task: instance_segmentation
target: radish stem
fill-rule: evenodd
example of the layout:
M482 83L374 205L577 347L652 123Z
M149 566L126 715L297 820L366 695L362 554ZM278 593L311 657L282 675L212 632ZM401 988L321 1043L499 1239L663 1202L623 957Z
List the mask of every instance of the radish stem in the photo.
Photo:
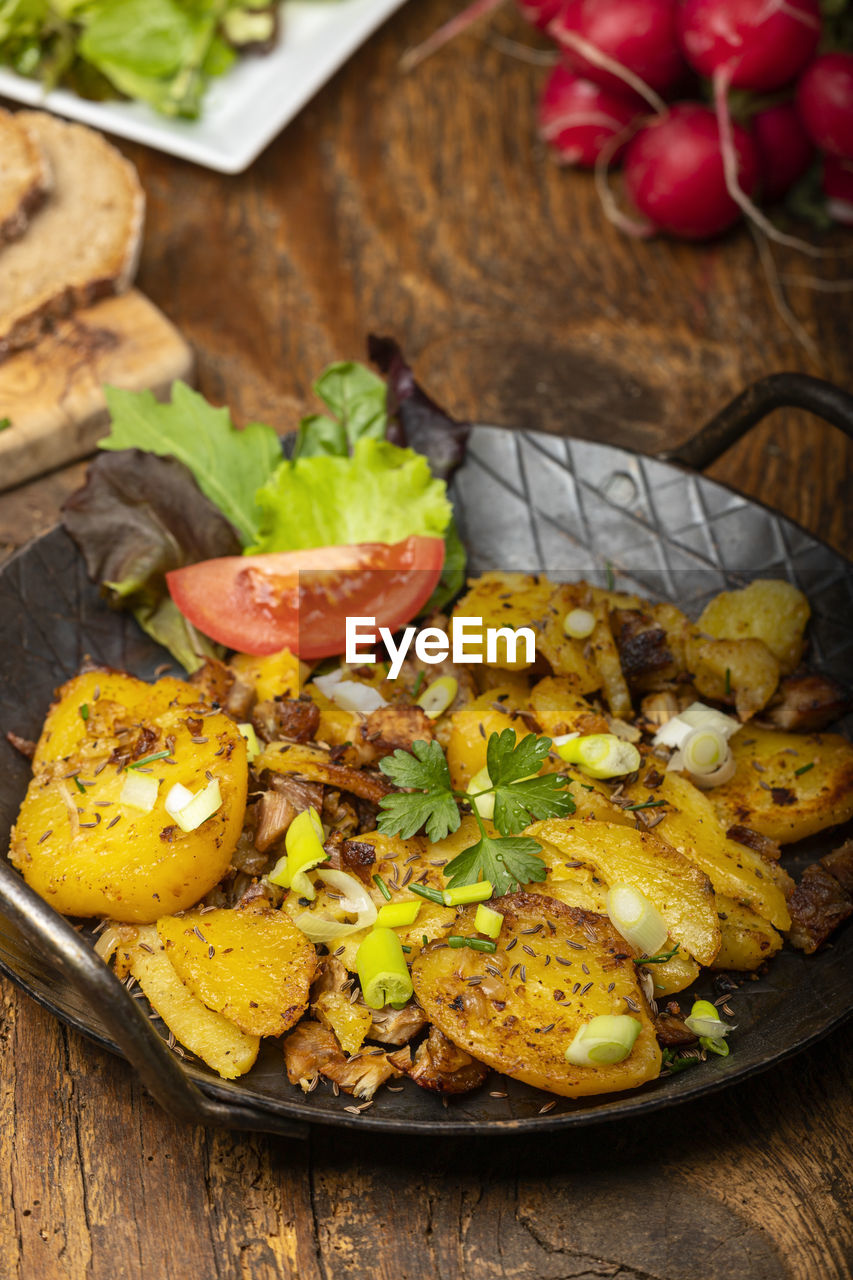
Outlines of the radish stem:
M653 235L657 229L651 221L632 218L620 209L608 181L609 169L615 155L644 123L646 119L638 119L607 141L595 161L594 177L596 189L604 214L611 223L628 235L634 238L646 239Z
M507 0L475 0L467 8L449 20L420 44L409 49L400 59L400 70L408 73L429 57L466 30L474 23L501 7Z
M813 358L819 359L819 351L816 343L796 316L786 298L781 283L779 274L771 252L768 240L759 227L750 222L749 228L755 242L760 260L775 306L783 321L794 336Z
M667 111L666 103L648 84L618 61L610 57L593 44L574 32L560 26L558 35L555 29L558 19L548 27L548 32L560 43L570 47L592 64L620 79L646 101L656 113L663 114Z
M779 231L750 198L741 187L738 176L738 158L734 143L731 118L728 103L728 90L730 86L730 68L720 68L713 76L714 103L716 112L726 188L730 196L739 206L748 220L762 231L767 238L780 244L800 251L812 257L819 258L833 255L801 239Z

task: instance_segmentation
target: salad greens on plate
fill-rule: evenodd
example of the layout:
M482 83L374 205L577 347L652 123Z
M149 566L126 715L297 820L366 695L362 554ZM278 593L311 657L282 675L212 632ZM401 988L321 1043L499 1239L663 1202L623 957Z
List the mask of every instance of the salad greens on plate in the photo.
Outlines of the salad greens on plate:
M165 575L207 561L367 544L402 544L408 539L444 539L444 555L440 578L423 612L441 609L464 585L465 553L455 525L445 482L463 457L468 427L451 419L418 388L394 343L381 340L397 364L387 384L360 363L338 363L328 368L313 386L327 413L307 416L300 425L290 457L285 457L276 431L258 422L237 428L227 408L216 408L185 384L175 383L169 403L160 402L150 393L105 389L112 424L83 486L65 503L64 525L83 553L90 577L100 583L112 606L131 609L140 625L189 670L222 651L180 612L169 592Z
M265 0L0 0L0 61L23 75L40 79L48 90L62 84L84 97L99 100L122 97L144 101L164 116L197 118L209 80L228 71L240 50L266 51L274 46L278 33L278 5Z

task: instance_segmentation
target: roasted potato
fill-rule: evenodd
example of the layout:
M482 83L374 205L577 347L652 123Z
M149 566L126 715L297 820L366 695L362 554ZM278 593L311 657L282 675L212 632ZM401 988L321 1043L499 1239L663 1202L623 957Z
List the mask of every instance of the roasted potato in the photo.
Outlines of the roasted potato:
M415 837L405 840L373 832L358 835L358 841L374 846L376 862L368 868L366 886L378 908L387 901L371 877L379 874L391 894L391 901L411 901L410 884L417 883L443 889L446 883L440 868L460 850L476 842L478 836L475 819L463 818L462 828L444 841L432 844L423 837ZM423 900L415 924L395 929L402 944L411 947L410 956L420 951L424 935L429 940L444 936L455 917L455 909ZM344 935L328 947L350 972L355 972L357 951L368 930L361 930ZM335 898L329 896L327 890L318 887L317 897L311 909L333 918L343 918Z
M208 1008L184 985L170 962L155 927L150 925L138 929L136 941L121 947L117 956L117 967L120 972L132 974L154 1010L158 1013L179 1043L193 1053L225 1079L234 1079L246 1073L254 1065L259 1049L259 1036L246 1034L221 1014Z
M519 893L494 900L491 905L505 917L495 953L487 955L465 948L456 950L441 942L429 944L413 962L412 977L416 994L430 1021L453 1043L496 1070L552 1093L573 1097L617 1091L635 1087L659 1075L661 1057L646 1002L639 987L630 949L605 917L572 908L539 894ZM577 1067L566 1061L565 1053L581 1026L600 1014L627 1014L641 1022L640 1034L628 1058L617 1064ZM460 915L456 931L463 935L473 933L475 908L468 908Z
M258 656L238 653L232 656L229 664L242 682L253 688L259 702L278 698L297 698L311 670L308 664L299 660L289 649L285 648L268 656Z
M607 704L612 715L619 718L625 718L631 715L632 709L631 695L623 673L618 651L612 631L608 604L604 601L600 601L593 606L592 611L596 619L596 624L588 642L593 660Z
M513 729L520 739L530 731L521 716L525 703L516 699L511 689L498 686L479 696L450 717L450 731L446 753L453 786L458 789L464 789L475 774L485 766L488 740L492 733L500 733L507 728Z
M738 717L743 721L750 719L770 701L779 683L780 667L777 659L761 639L711 639L692 632L685 641L685 660L698 693L717 702L734 703Z
M800 663L805 649L804 634L811 612L807 599L802 592L784 580L759 580L740 590L719 593L705 608L697 623L701 631L717 639L732 640L750 638L762 640L778 660L782 674L790 674Z
M470 582L468 591L453 609L452 618L482 618L483 629L508 627L514 630L523 627L533 627L536 620L544 615L554 588L547 578L517 573L489 572ZM497 658L488 665L511 670L523 670L532 664L527 661L524 644L519 644L514 658L510 657L502 638L497 644ZM466 652L479 655L484 662L486 657L486 643L484 634L481 642L470 638L466 643Z
M578 696L601 688L602 676L597 669L587 642L571 638L565 633L564 624L567 614L578 608L592 609L589 589L584 583L559 585L554 589L544 613L535 617L534 628L537 633L537 649L550 665L554 673L568 683Z
M741 971L754 971L778 952L783 944L783 938L770 923L744 904L723 895L717 895L717 905L721 931L721 946L713 966L717 969Z
M709 794L720 821L725 829L734 824L743 824L782 844L791 843L848 820L853 814L853 745L842 735L826 733L804 735L761 729L751 726L730 739L737 770L730 781L714 788Z
M552 878L550 872L545 884L527 886L529 891L546 893L566 905L603 915L607 914L607 886L600 876L594 874L589 867L567 868L564 863L559 869L559 878ZM649 969L653 976L656 996L670 996L683 990L699 977L700 966L680 947L669 960L650 964Z
M48 714L33 761L33 776L11 836L10 857L29 885L64 915L105 916L122 922L150 923L162 915L190 907L218 883L228 867L243 824L248 776L245 742L235 723L200 700L197 688L170 677L151 685L115 671L91 670L66 683ZM195 830L185 834L165 811L165 801L175 782L195 793L205 787L210 777L220 781L221 807ZM151 760L139 775L158 780L159 789L153 809L148 813L121 800L124 783L137 771L127 766L168 751L168 756Z
M627 884L645 894L661 914L672 939L701 964L710 965L719 950L720 935L713 892L707 875L652 832L593 820L551 819L531 825L524 834L540 841L550 883L566 878L571 879L579 864L589 869L608 888L618 883Z
M222 1014L249 1036L278 1036L294 1025L305 1011L316 966L315 948L284 912L255 904L241 908L191 911L179 916L166 916L157 921L157 933L178 976L192 994L208 1008Z
M659 819L653 831L708 875L715 891L745 903L776 927L782 929L789 927L789 916L785 899L790 881L781 869L773 867L752 849L728 839L725 826L721 826L711 799L713 792L702 792L680 773L667 772L661 785L652 795L666 804L652 811ZM625 790L639 804L648 799L649 791L638 782Z
M534 685L527 701L527 709L534 720L544 734L555 737L574 732L582 734L609 733L609 726L606 718L592 708L578 692L570 677L562 676L545 677Z

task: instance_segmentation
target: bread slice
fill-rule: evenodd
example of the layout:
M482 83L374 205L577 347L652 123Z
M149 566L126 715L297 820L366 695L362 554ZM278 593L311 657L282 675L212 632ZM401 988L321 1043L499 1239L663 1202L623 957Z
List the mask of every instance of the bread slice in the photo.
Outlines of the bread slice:
M18 238L27 227L30 217L44 200L51 187L51 174L46 160L36 140L21 119L0 108L0 246Z
M33 344L54 319L111 294L124 292L133 281L141 245L144 214L144 194L133 166L97 132L80 125L67 123L47 113L24 111L15 116L36 140L53 172L54 185L51 197L33 218L26 235L0 252L0 360L10 352Z

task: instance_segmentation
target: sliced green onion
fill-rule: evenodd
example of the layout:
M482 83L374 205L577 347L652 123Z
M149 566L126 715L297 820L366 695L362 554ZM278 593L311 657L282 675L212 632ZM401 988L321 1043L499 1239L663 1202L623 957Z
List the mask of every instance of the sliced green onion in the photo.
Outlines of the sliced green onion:
M639 1020L628 1015L599 1015L581 1027L565 1054L566 1060L577 1066L592 1066L619 1063L628 1057L641 1030L641 1024Z
M448 945L452 948L457 949L466 948L482 952L494 953L496 950L496 943L490 940L468 936L456 935L450 935L447 939Z
M716 1008L711 1002L704 1000L694 1001L691 1011L690 1016L685 1019L685 1025L701 1039L723 1040L734 1027L722 1021Z
M654 745L663 745L673 748L680 747L692 729L703 728L714 728L727 739L742 728L740 721L697 700L677 715L669 719L656 734L653 740Z
M406 927L414 924L421 909L421 904L416 901L404 901L384 904L379 910L376 922L377 926L391 928Z
M401 1008L413 995L413 985L398 936L390 928L380 927L372 930L359 946L356 958L356 966L365 1003L372 1009L382 1009L388 1004Z
M298 914L291 913L291 917L296 925L312 942L330 944L347 935L364 930L375 923L378 915L376 906L362 882L349 873L332 868L326 869L317 870L318 877L339 895L336 907L343 913L356 916L356 921L348 923L330 917L315 909L305 910Z
M89 710L88 705L84 703L79 706L79 712L80 716L84 723L88 721L89 715Z
M471 803L481 818L485 820L492 820L494 816L495 802L495 796L491 789L493 785L487 769L485 766L473 776L468 784L467 791L472 798Z
M168 748L167 749L148 755L134 762L127 764L126 768L130 770L138 769L151 763L167 757L171 756L171 752Z
M454 700L458 691L458 682L453 676L444 676L431 683L417 699L417 704L429 718L436 719L447 710Z
M641 757L637 747L611 734L592 734L574 738L556 747L559 757L568 763L576 764L587 776L604 779L627 775L640 769Z
M571 639L585 639L592 633L596 624L595 616L587 609L577 608L570 611L564 619L563 628L565 634Z
M168 793L165 800L165 808L169 816L176 818L178 814L190 804L193 798L193 793L180 783L175 783Z
M727 742L723 734L711 727L700 727L690 731L682 743L681 748L685 766L689 772L697 774L710 774L716 771L725 760L729 752Z
M391 892L388 887L382 876L377 873L373 875L372 879L377 886L381 894L387 901L391 901Z
M251 723L242 723L237 725L239 730L246 742L247 750L247 761L251 765L261 752L261 747L255 729Z
M323 846L324 832L318 813L312 806L298 814L289 827L285 836L286 857L280 858L268 879L274 884L291 889L299 896L312 901L316 897L314 886L307 873L329 857Z
M483 881L470 885L465 885L443 891L443 903L449 907L484 902L492 897L494 891L492 883L488 881Z
M120 803L145 812L152 812L157 799L160 784L159 780L149 775L135 773L126 775L119 796Z
M642 955L653 955L660 950L668 938L668 928L656 907L645 894L625 883L617 883L611 886L607 896L607 912L612 923L621 936Z
M413 884L408 885L409 891L423 898L439 905L444 905L444 897L442 891L425 885Z
M716 1038L708 1036L699 1036L699 1045L706 1050L722 1057L728 1057L730 1050L727 1041L723 1038Z
M504 920L504 915L480 902L475 915L475 928L477 932L483 934L492 939L498 939Z
M177 800L181 798L181 793L186 793L186 788L180 787L180 791L177 799L174 795L176 788L172 788L166 801L166 809L183 831L188 833L195 830L216 813L222 804L222 799L219 779L214 778L200 791L191 797L189 802L177 808Z

